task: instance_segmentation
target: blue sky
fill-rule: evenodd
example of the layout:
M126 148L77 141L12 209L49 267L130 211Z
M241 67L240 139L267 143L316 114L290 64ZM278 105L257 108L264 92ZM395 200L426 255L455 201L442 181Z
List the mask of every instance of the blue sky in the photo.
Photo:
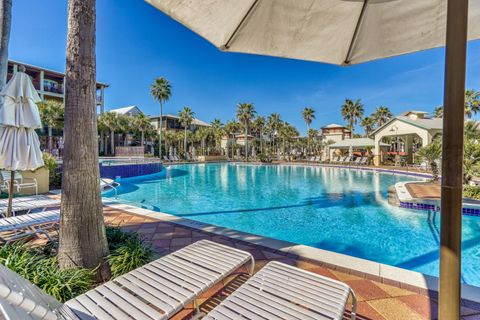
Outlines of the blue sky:
M295 125L302 133L306 130L301 116L302 109L309 105L317 111L313 126L317 128L332 122L341 123L340 106L345 98L360 99L364 102L367 115L380 105L388 106L396 114L412 109L430 111L442 104L443 88L444 54L443 48L347 67L341 67L318 63L234 53L222 53L206 41L141 0L98 0L97 5L97 80L111 84L106 93L106 109L136 104L148 115L158 114L158 106L149 94L149 86L157 76L163 76L171 81L173 97L166 105L165 112L175 114L185 106L190 106L199 118L208 122L216 118L226 121L234 117L237 102L253 102L259 114L267 115L273 112L280 113L283 119ZM9 55L12 59L61 71L65 69L65 49L67 26L67 0L14 0L12 27ZM467 87L480 90L480 41L469 44L469 51Z

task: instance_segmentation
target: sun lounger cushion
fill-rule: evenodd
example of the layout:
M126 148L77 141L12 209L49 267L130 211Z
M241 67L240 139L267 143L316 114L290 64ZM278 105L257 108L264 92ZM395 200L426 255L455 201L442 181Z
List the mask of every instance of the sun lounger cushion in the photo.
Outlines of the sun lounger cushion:
M211 311L204 319L214 320L241 319L342 319L351 289L344 283L278 262L270 262L263 268L220 304Z
M100 319L114 319L118 320L127 319L167 319L182 309L187 304L244 264L253 258L249 253L205 240L197 242L102 285L66 303L69 308L81 319L90 319L94 315Z
M50 207L60 206L60 200L43 195L39 195L37 196L30 196L24 197L14 198L12 202L12 211L16 212L20 211L38 209ZM8 199L0 199L0 216L4 214L7 210L8 203Z

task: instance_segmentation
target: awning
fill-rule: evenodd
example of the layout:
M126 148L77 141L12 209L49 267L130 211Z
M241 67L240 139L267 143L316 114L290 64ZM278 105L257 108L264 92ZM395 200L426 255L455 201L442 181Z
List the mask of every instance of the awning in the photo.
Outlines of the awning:
M351 147L355 149L356 148L360 148L375 147L375 142L373 139L367 138L354 138L352 139L346 139L335 143L330 145L329 146L330 149L347 149ZM380 142L380 147L387 147L391 146L389 144Z

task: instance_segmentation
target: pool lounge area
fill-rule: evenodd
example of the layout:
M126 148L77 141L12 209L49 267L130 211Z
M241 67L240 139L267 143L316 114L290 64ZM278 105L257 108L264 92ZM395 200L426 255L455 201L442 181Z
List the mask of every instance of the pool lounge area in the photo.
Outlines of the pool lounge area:
M184 222L193 227L231 230L267 239L265 243L275 244L292 248L292 253L315 257L320 253L324 262L330 258L360 271L381 276L381 270L386 275L399 275L398 279L425 287L434 286L436 281L428 276L438 276L438 238L439 215L433 211L409 210L390 206L385 200L387 187L399 181L418 181L422 178L382 172L313 166L225 164L177 165L159 174L122 180L118 198L112 200L113 194L104 194L110 200L142 208L151 216L158 213L164 218ZM477 217L464 217L464 267L476 264L478 248L475 239L480 223ZM477 286L480 278L474 267L463 270L463 282ZM222 196L219 200L210 190L222 191ZM415 271L405 278L404 269ZM340 180L349 182L344 184L332 183ZM255 223L250 219L255 215ZM259 184L254 181L266 181Z

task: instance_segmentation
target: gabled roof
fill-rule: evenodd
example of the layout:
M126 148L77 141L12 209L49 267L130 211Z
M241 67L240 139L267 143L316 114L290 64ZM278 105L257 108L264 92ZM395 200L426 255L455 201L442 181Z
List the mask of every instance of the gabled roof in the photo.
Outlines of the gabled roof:
M397 120L401 121L414 126L419 127L426 130L443 130L443 118L424 118L412 119L408 116L400 115L401 116L396 116L392 118L383 125L373 131L370 135L374 135L385 127L394 121Z
M121 115L125 115L130 113L133 114L138 114L143 113L137 106L133 105L131 106L130 106L119 108L109 110L108 112L113 112Z
M335 143L331 145L329 145L329 148L348 148L352 147L353 148L358 147L356 148L363 147L374 147L375 143L373 139L367 138L354 138L350 139L346 139ZM382 143L381 141L380 146L388 147L389 145L390 144Z
M422 111L412 110L408 110L410 111L407 111L401 114L403 116L405 116L409 114L424 114L422 115L428 114L428 112Z

